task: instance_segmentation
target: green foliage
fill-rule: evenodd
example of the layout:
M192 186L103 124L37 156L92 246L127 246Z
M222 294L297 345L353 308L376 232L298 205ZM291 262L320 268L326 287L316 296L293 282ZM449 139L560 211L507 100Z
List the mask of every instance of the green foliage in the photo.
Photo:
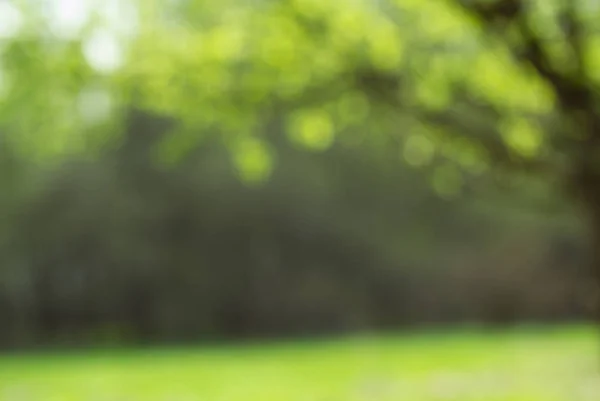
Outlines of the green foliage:
M233 150L234 154L235 165L242 179L251 184L260 183L270 176L272 170L273 158L273 152L265 142L256 139L252 137L243 137L235 145Z
M330 146L333 140L334 132L334 128L332 120L328 113L324 110L320 109L312 110L299 110L290 116L288 131L294 141L311 149L318 150L325 150Z
M502 132L504 139L514 152L524 157L532 158L538 155L544 142L543 133L541 127L537 124L521 117L522 118L517 118L507 119L502 126Z
M408 164L416 167L425 166L431 162L435 153L435 143L425 135L418 133L407 136L404 148L404 157Z
M439 125L419 111L453 113L453 105L474 99L496 109L502 116L502 134L497 138L516 158L535 159L547 157L553 131L541 118L557 111L555 87L528 62L515 56L526 39L513 23L501 35L489 34L495 23L483 20L457 0L416 1L412 0L391 0L382 2L294 0L267 2L252 6L233 0L216 3L200 0L184 2L151 2L130 0L117 6L113 1L95 7L96 14L80 12L82 29L69 36L55 34L69 21L44 21L44 15L17 2L4 6L23 23L6 34L0 45L0 126L16 147L31 155L69 155L107 144L122 125L123 109L134 107L171 118L194 135L172 135L159 159L176 161L209 130L219 130L232 149L234 162L244 179L254 181L267 178L273 166L273 153L258 143L265 124L282 117L286 120L291 140L299 145L318 152L328 148L338 136L356 135L364 131L391 136L408 135L402 153L410 165L430 164L432 149L441 147L436 137L426 139L408 129L397 129L399 115L408 114L422 120L423 125ZM526 17L533 32L546 40L543 48L558 70L567 70L573 56L560 21L561 1L533 1ZM462 145L453 148L450 158L482 170L481 163L495 163L494 151L476 136L467 137L484 157L473 163L472 152ZM597 81L599 35L589 35L583 44L586 72ZM586 31L594 28L598 9L577 14ZM476 107L466 108L460 114L478 113ZM247 139L229 139L233 134Z

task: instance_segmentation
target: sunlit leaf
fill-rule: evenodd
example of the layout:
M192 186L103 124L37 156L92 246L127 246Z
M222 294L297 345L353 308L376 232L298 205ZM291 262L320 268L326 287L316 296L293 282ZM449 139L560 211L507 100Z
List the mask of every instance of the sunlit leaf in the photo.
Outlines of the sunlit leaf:
M269 178L273 168L274 156L271 150L265 142L253 137L240 137L235 143L232 150L234 162L237 171L242 179L249 184L255 185L262 183Z
M293 113L289 118L288 127L289 133L293 140L299 144L304 146L310 149L319 151L327 149L332 143L334 138L334 126L330 115L325 111L321 109L312 109L308 110L301 110Z
M380 19L367 31L367 39L369 47L369 55L372 62L377 68L384 70L393 70L399 67L403 57L404 49L402 41L402 36L400 31L396 25L384 19Z
M501 128L503 136L508 145L519 155L530 158L535 156L540 152L543 141L543 133L541 128L533 121L522 118L512 118L505 121Z
M600 83L600 35L592 35L587 39L586 44L586 51L587 57L585 58L586 66L585 65L586 71L590 76L596 83Z

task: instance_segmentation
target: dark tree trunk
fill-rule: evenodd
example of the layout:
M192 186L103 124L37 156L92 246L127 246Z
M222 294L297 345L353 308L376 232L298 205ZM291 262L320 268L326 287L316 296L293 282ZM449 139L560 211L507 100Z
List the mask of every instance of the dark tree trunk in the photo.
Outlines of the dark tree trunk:
M594 323L596 330L600 331L600 202L595 202L597 203L587 205L588 211L588 215L590 215L589 226L591 236L590 247L591 245L590 264L590 274L592 282L591 284L592 292L591 296L592 300L592 315L591 319ZM600 192L600 183L594 188L596 192ZM600 349L598 349L598 355L600 355Z
M590 243L591 247L590 271L593 282L593 319L600 328L600 204L596 204L594 205L589 205L588 208L594 208L589 212L592 214L592 218L590 219L589 224L591 235L591 239ZM600 182L597 190L600 191Z
M589 272L593 291L592 316L593 321L600 327L600 172L593 165L580 169L577 185L583 202L584 213L583 215L587 222L590 240L589 242L590 250L590 260Z

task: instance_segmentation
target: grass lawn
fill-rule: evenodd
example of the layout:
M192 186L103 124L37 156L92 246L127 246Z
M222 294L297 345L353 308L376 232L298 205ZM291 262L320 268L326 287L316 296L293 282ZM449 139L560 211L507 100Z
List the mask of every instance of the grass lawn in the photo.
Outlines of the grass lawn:
M600 401L600 363L594 330L583 327L563 328L534 328L484 334L480 332L463 330L434 333L418 333L341 339L336 341L321 341L205 348L157 349L150 351L93 351L64 354L8 355L0 357L0 400L15 401L101 400L112 401L144 400L255 401L377 401L381 400L532 401Z

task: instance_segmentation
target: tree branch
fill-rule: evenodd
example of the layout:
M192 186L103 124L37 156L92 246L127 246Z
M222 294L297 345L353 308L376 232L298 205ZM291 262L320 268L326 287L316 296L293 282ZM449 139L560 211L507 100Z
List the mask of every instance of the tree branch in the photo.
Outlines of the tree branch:
M463 110L452 109L439 112L422 109L414 109L409 111L418 118L428 123L439 127L456 138L466 139L482 146L485 150L493 165L503 168L514 169L527 173L544 174L555 174L557 170L556 166L550 164L548 160L537 158L526 158L518 155L502 140L502 134L498 129L498 125L490 115L483 115L475 111L477 106L469 105L470 113L467 113ZM477 115L482 118L476 120L472 115Z
M583 39L583 28L578 20L578 9L576 0L567 1L567 4L563 12L560 17L565 34L566 39L573 53L576 64L576 72L579 76L584 77L587 82L588 78L585 66L585 53Z
M530 64L542 78L546 80L554 89L561 107L566 111L589 109L593 100L593 96L584 76L570 76L554 66L543 48L543 39L531 27L527 19L527 14L523 0L498 0L492 3L484 3L474 0L457 0L459 5L468 13L480 20L488 33L498 36L506 33L504 28L511 26L516 27L521 37L522 42L520 50L518 43L506 43L516 59ZM573 48L574 52L578 52L579 62L582 66L581 28L576 19L576 8L573 0L566 0L570 4L563 15L566 30L565 35ZM508 42L503 36L503 41Z

